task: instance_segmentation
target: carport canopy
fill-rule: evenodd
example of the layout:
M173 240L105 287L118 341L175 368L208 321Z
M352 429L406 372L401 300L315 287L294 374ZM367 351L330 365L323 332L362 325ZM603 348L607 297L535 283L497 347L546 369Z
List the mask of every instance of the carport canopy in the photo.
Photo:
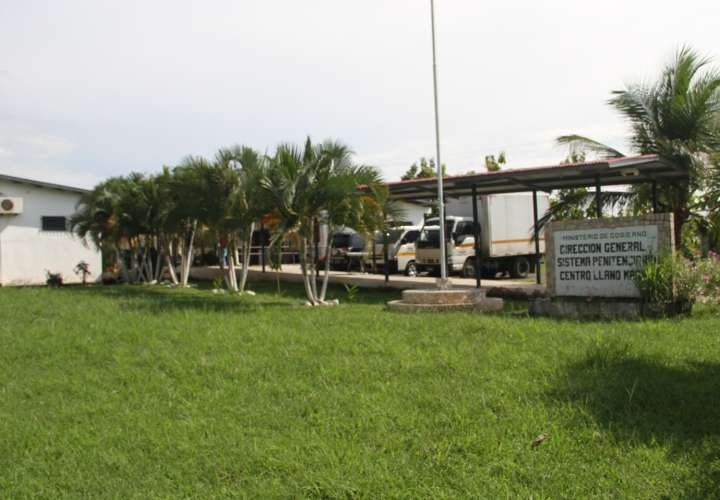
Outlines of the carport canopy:
M476 287L481 287L481 260L479 244L480 234L477 199L479 195L527 192L533 192L533 208L536 280L540 285L540 234L537 193L569 188L595 187L595 199L598 217L602 217L601 187L647 183L652 185L652 204L654 213L658 211L657 198L657 184L687 182L689 175L687 169L666 160L657 155L643 155L632 157L611 158L593 161L497 171L444 177L443 181L445 198L471 196L473 203L473 219L475 230L475 269ZM422 204L437 198L437 178L425 178L388 183L390 199Z
M655 155L642 155L642 156L615 158L586 162L504 170L444 177L444 192L446 197L455 197L490 194L539 191L549 192L556 189L638 184L643 183L673 183L688 180L688 170ZM419 202L437 198L437 179L433 177L388 183L391 199Z

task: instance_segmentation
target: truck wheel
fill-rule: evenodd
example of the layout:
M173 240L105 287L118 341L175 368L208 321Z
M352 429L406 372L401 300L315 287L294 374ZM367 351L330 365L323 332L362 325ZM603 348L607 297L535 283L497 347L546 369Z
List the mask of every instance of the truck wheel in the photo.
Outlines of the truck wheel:
M418 273L417 268L415 261L410 261L406 266L405 271L405 275L408 276L413 277L417 276Z
M474 257L471 257L466 260L463 266L462 273L463 278L475 278L476 276Z
M528 258L524 256L519 256L521 257L516 257L512 260L509 271L512 278L518 279L527 277L530 271L530 262Z

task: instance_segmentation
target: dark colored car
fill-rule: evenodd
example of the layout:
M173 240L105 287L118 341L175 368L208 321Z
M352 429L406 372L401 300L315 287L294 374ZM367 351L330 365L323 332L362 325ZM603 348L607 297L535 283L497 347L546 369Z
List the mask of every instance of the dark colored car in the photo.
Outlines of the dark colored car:
M331 269L340 270L349 270L361 268L361 263L362 259L361 255L352 255L355 254L360 254L364 251L365 243L363 237L355 231L351 230L345 230L345 231L334 233L332 237L332 244L330 265Z

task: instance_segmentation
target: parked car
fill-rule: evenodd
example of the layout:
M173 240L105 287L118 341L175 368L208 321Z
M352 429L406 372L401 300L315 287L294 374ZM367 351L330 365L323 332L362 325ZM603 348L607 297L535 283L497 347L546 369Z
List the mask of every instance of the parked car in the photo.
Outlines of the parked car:
M364 239L360 233L349 228L333 233L332 237L330 261L330 268L336 270L345 270L360 269L362 266L362 257L365 244Z

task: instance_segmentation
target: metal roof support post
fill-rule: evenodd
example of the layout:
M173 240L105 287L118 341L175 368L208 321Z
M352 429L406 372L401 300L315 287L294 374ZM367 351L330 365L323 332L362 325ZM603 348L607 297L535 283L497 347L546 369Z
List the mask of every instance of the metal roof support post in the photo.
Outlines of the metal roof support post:
M595 189L596 197L595 195L596 209L596 214L597 218L602 218L602 210L601 189L601 185L599 177L595 177Z
M475 184L472 187L472 199L473 221L475 263L474 267L475 271L476 286L477 290L481 288L481 271L480 238L481 232L479 222L477 198L477 190Z
M652 189L652 203L653 213L657 214L659 210L658 211L657 194L657 181L653 180L651 185Z
M538 213L537 191L533 189L533 212L535 253L535 261L536 283L539 284L542 282L540 268L540 251L539 236Z

